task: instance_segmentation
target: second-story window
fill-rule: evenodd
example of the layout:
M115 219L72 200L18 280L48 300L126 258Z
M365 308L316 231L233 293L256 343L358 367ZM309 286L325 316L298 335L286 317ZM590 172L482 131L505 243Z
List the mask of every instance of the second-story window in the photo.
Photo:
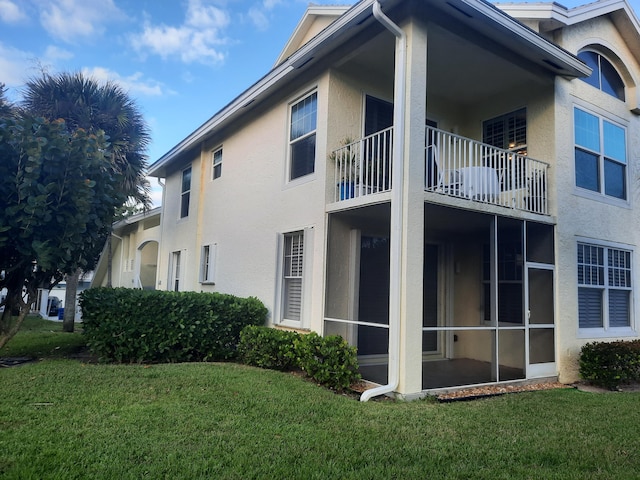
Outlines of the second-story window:
M221 147L212 152L212 179L216 179L220 177L222 172L222 155L223 151Z
M187 217L189 213L190 196L191 184L191 177L192 171L191 166L182 171L181 194L180 219L181 218Z
M592 70L592 74L588 77L580 79L587 83L623 101L625 100L625 95L624 84L620 76L612 64L604 57L598 53L589 50L578 53L578 58L587 64Z
M315 171L316 134L317 120L317 93L314 92L291 106L290 127L289 139L290 147L290 161L289 180L293 180L311 174Z
M585 189L623 200L627 199L626 186L627 182L626 163L626 134L625 129L597 115L575 108L574 113L575 145L575 168L576 186Z
M511 150L521 154L526 154L527 148L527 129L526 110L524 108L483 122L483 142L498 148Z

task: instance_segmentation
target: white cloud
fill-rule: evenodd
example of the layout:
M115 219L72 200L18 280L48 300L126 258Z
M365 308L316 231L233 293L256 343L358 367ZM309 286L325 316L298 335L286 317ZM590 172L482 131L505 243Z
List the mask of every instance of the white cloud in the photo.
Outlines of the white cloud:
M150 79L144 79L144 75L139 71L129 76L122 76L116 72L103 67L94 67L92 68L83 68L82 73L93 78L98 81L102 82L111 81L115 82L128 92L134 95L149 96L161 96L167 94L173 94L173 91L165 89L160 82Z
M55 62L59 60L68 60L74 57L74 54L71 52L53 45L48 45L45 51L44 55L45 61Z
M0 43L0 82L4 83L9 87L16 87L24 84L26 73L29 69L33 67L34 57L31 53L23 51L13 47L4 45Z
M263 31L267 29L269 25L269 21L267 16L265 12L261 9L257 7L253 7L248 11L248 16L251 21L258 29Z
M222 32L230 24L230 18L227 12L211 4L206 0L189 0L183 24L177 26L163 25L152 25L150 21L145 22L143 32L131 37L132 46L141 54L151 53L164 59L173 58L178 58L185 63L199 63L211 65L219 64L225 60L225 54L218 48L228 42Z
M26 19L26 15L20 8L16 3L10 0L0 0L0 18L3 22L10 23L15 23Z
M105 30L104 24L114 20L119 20L125 18L124 13L119 10L112 0L103 0L99 2L83 0L51 0L41 3L42 10L40 14L41 24L51 36L71 44L100 36Z

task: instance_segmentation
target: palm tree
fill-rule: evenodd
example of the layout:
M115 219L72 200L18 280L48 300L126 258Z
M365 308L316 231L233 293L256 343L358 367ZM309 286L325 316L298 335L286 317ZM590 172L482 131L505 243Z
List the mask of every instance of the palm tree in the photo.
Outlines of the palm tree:
M82 129L92 132L103 131L109 138L111 167L121 179L121 192L135 202L143 205L145 209L150 206L149 183L145 176L147 164L146 149L150 141L150 132L135 102L120 86L113 82L99 83L94 79L81 73L61 73L54 75L43 72L41 76L27 81L23 96L23 107L30 113L51 120L62 118L70 130ZM67 275L65 306L74 308L65 308L63 327L64 331L73 331L76 293L80 270L73 275Z

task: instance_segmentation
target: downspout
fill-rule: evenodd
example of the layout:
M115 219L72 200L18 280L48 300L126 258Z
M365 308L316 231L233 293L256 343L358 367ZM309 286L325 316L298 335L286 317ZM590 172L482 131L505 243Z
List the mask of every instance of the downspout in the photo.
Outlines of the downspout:
M394 104L394 131L392 174L392 184L390 230L390 281L389 304L389 339L388 384L365 391L361 396L360 401L365 402L373 397L393 392L397 389L399 381L400 324L401 308L401 290L402 276L401 265L403 232L404 162L405 109L406 53L407 42L405 33L383 13L379 1L375 0L373 4L373 16L397 38Z

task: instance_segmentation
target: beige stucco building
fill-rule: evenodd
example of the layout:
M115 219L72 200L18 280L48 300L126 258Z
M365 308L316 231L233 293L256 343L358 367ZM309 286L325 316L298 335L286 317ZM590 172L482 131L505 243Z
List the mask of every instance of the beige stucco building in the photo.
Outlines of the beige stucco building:
M362 0L351 8L310 6L272 70L153 164L149 173L165 182L160 230L156 289L216 291L260 298L269 308L271 326L342 335L357 348L363 377L381 386L364 396L393 392L409 397L439 388L555 377L567 383L576 380L579 348L588 341L638 337L636 286L639 282L636 252L640 239L637 223L640 140L640 25L626 0L603 0L570 10L556 3L503 4L497 7L482 0Z
M160 206L151 210L130 216L113 224L110 239L106 243L93 275L91 286L106 286L147 289L155 289L157 278L157 264L161 231L160 227L161 211Z

